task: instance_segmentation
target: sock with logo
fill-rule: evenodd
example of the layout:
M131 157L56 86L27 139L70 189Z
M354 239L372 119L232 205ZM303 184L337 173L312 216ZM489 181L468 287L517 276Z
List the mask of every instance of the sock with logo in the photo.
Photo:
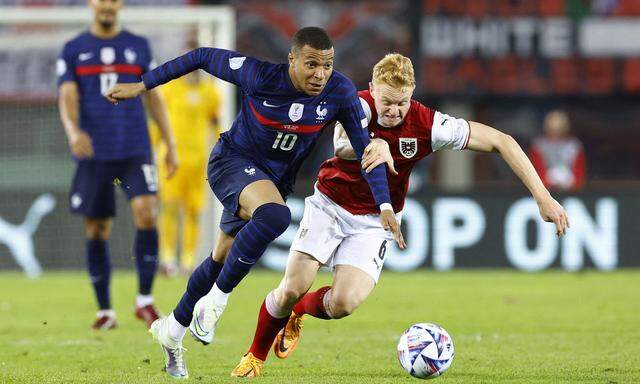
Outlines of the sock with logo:
M317 291L308 293L303 296L294 307L293 311L296 315L300 316L304 314L307 314L314 317L322 319L331 319L330 311L328 307L328 301L330 297L330 293L331 287L326 286L317 290Z
M158 235L156 229L148 229L142 230L138 229L136 233L134 248L139 284L139 295L150 295L158 264Z
M186 290L181 299L175 308L173 314L178 323L187 328L192 321L194 307L197 301L208 293L212 288L224 264L213 261L211 254L193 271L189 279Z
M264 252L269 244L284 232L290 224L291 218L291 212L287 206L275 203L266 203L255 210L251 219L237 234L231 247L223 268L216 281L216 285L223 292L230 293L248 273Z
M86 243L86 258L88 271L90 276L96 298L100 309L105 310L111 309L110 292L110 279L111 269L108 245L105 240L89 239Z

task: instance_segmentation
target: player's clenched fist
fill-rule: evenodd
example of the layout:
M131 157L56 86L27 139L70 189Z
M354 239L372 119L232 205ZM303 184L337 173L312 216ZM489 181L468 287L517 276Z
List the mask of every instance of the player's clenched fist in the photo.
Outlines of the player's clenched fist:
M406 244L403 237L400 226L396 219L394 212L391 210L385 210L387 209L381 211L380 216L380 220L382 225L385 230L390 230L392 233L400 249L406 249Z
M115 104L120 100L124 100L133 98L137 96L147 89L142 81L137 83L119 83L115 85L109 90L106 92L105 97L111 102Z

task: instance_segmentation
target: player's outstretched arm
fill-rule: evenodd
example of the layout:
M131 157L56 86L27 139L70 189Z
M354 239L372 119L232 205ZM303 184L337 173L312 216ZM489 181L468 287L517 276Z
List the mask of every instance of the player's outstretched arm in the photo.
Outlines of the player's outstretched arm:
M94 153L91 137L79 127L79 95L77 83L74 81L66 81L60 84L59 91L59 112L72 154L79 159L84 159L92 157Z
M380 164L374 168L369 173L362 171L362 175L369 185L376 204L380 207L380 221L385 230L391 231L398 246L402 249L406 248L406 244L403 237L399 224L396 219L391 202L386 171L384 164ZM338 118L341 123L355 153L357 161L362 161L365 148L370 144L367 128L368 120L359 118L364 115L361 105L354 88L353 96L350 105L342 110Z
M556 226L558 236L565 234L570 225L567 215L564 209L550 194L542 182L529 159L518 144L513 137L481 123L473 122L469 122L470 127L469 140L467 145L467 149L484 152L499 152L510 167L529 190L536 201L539 208L541 217L548 222L553 222Z

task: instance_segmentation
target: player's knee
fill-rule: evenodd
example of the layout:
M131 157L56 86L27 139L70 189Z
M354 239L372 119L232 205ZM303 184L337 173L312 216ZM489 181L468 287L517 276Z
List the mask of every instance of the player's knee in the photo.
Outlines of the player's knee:
M276 296L278 300L278 305L283 308L289 308L294 306L300 299L305 293L300 290L293 287L285 287L283 288L279 288L279 295Z
M156 209L150 206L146 206L136 209L134 213L136 225L139 229L151 229L155 227L157 219L157 214Z
M267 223L276 237L283 233L288 227L291 221L291 213L289 208L285 205L274 203L268 203L262 205L255 210L252 219L262 221Z
M109 238L111 226L110 225L110 220L106 219L92 219L94 220L87 221L85 225L85 234L88 239L93 240L106 240Z
M335 296L332 295L329 306L332 318L337 319L345 317L351 315L359 305L358 301L346 296L339 295Z

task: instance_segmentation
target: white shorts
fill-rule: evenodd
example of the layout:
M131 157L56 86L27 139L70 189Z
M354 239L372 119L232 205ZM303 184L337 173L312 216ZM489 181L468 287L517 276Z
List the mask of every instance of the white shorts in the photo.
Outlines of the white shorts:
M335 270L335 265L350 265L365 271L377 284L383 265L387 249L393 243L393 235L382 227L378 214L354 215L338 205L315 188L315 193L305 199L304 215L295 238L291 246L291 251L297 251L309 254L321 263ZM399 223L402 214L398 213L396 217Z

